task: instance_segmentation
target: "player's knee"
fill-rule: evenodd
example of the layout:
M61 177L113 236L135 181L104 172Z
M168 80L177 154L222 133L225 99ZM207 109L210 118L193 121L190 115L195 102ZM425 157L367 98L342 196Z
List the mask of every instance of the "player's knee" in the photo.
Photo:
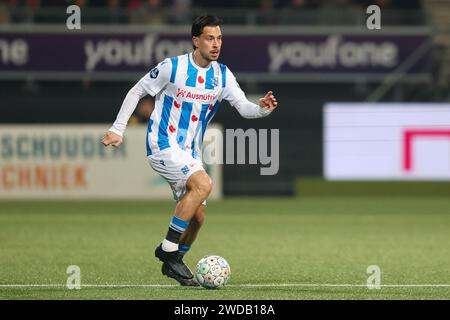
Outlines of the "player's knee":
M211 179L206 172L202 171L195 173L188 179L187 186L187 187L190 193L191 192L202 202L207 199L208 196L212 189L212 181Z
M194 189L200 197L202 200L202 201L206 199L210 193L212 189L212 180L208 177L205 178L200 180L196 183Z
M212 189L212 183L209 178L201 182L198 186L198 190L202 197L202 199L206 199L210 193Z

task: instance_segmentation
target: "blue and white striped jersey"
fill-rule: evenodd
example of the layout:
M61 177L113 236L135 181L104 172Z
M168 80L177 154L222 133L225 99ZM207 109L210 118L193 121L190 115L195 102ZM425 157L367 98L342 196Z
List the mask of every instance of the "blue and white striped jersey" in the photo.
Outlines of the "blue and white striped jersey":
M181 149L191 151L194 158L200 153L204 136L207 126L219 108L220 101L224 99L239 110L245 117L254 118L266 116L269 112L248 101L244 93L240 88L233 74L224 64L213 62L206 69L195 64L192 53L165 59L161 62L140 80L127 95L117 118L110 131L122 135L125 129L128 120L141 97L147 94L155 96L155 107L148 122L147 135L147 155L178 145ZM248 112L242 112L244 108Z

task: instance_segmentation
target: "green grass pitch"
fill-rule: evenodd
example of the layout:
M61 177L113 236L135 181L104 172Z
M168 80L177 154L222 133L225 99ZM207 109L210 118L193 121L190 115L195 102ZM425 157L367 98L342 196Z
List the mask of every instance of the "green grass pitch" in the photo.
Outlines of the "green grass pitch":
M180 287L160 273L160 263L153 255L154 249L166 232L173 207L173 202L30 201L26 202L0 201L0 299L450 299L450 201L446 198L360 198L307 197L303 198L256 198L228 199L208 204L206 222L194 246L185 259L192 269L200 258L207 254L222 255L231 264L232 276L228 286L219 290ZM65 287L67 279L66 269L70 265L78 265L81 269L81 280L83 287L79 290L70 290ZM381 270L381 289L369 290L366 286L368 265L378 265Z

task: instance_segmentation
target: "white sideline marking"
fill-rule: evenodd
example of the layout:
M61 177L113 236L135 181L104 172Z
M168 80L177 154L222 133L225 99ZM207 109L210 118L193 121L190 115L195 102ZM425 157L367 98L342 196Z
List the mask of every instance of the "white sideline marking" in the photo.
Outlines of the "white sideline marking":
M227 287L234 287L238 288L247 287L255 287L253 288L262 287L301 287L368 287L367 284L297 284L293 283L291 284L288 283L284 284L247 284L227 285ZM154 288L160 288L181 287L178 285L152 284L81 284L81 287L87 288L91 287L96 288L115 288L136 287L147 288L145 287ZM47 287L66 288L67 284L0 284L0 288L25 288L40 287L44 288ZM450 287L450 284L389 284L385 285L380 285L380 287L391 288L403 288L426 287L434 288L441 287Z
M143 285L135 284L82 284L79 286L84 287L116 288L125 287L154 287L158 288L171 287L177 287L180 285L174 285L152 284L141 284ZM60 287L64 288L68 286L65 284L1 284L0 288L5 287Z
M368 287L368 284L242 284L240 285L234 285L241 287ZM450 284L389 284L387 285L380 285L380 287L450 287ZM228 286L233 286L232 284Z

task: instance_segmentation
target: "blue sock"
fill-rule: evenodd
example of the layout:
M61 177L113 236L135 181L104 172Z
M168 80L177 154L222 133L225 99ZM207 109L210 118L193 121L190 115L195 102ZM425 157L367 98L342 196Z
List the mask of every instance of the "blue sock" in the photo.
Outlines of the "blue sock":
M181 236L189 225L189 221L184 221L180 219L175 216L173 216L165 239L163 240L162 245L162 249L167 252L171 252L179 250L178 249L178 244Z
M179 245L178 249L181 255L184 256L191 248L191 246L187 245Z
M178 218L174 215L171 220L169 227L169 228L178 233L181 235L187 228L189 224L189 221L184 221Z

